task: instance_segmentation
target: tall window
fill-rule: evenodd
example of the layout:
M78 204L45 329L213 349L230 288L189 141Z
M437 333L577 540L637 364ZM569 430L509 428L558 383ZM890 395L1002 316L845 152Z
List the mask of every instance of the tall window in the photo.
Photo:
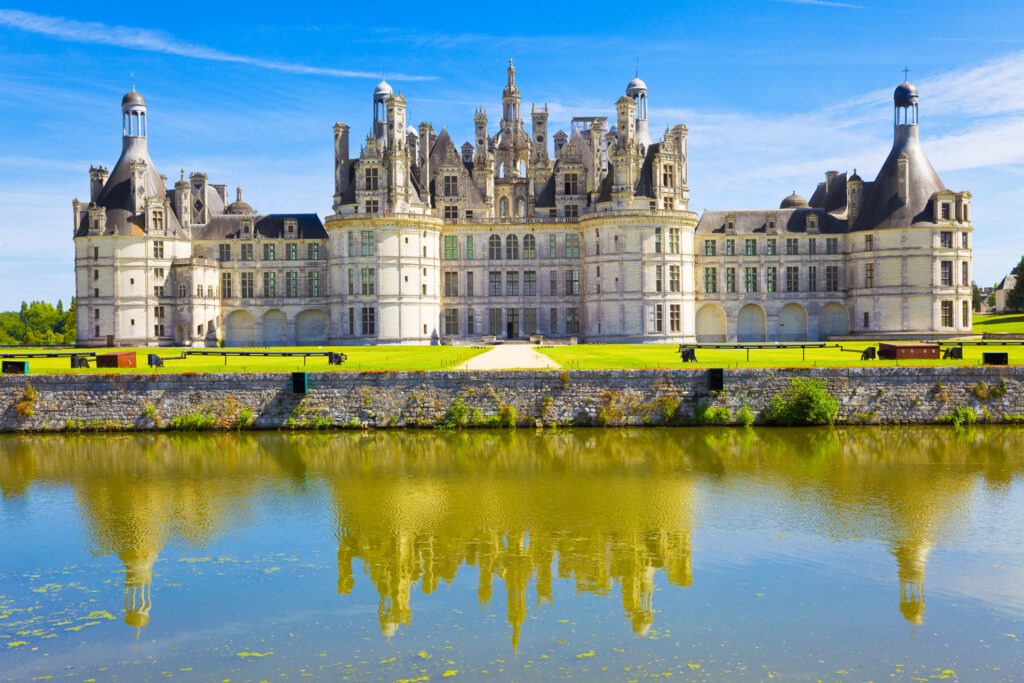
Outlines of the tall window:
M831 292L835 292L839 291L839 266L826 266L826 291Z
M557 273L554 269L550 271L549 286L549 293L552 297L557 295Z
M488 239L488 258L491 260L501 260L502 255L501 244L501 237L492 233Z
M716 249L717 241L712 239L706 239L704 242L704 256L716 256Z
M668 253L675 254L680 253L680 232L679 228L668 228Z
M874 287L874 263L865 263L865 287L870 288Z
M575 259L580 257L579 235L575 234L567 234L565 237L565 258L570 259Z
M757 267L745 267L745 292L758 292L758 286Z
M681 332L681 306L678 304L671 304L669 307L669 332Z
M488 309L488 331L489 335L498 337L504 335L504 331L502 328L502 309L498 308Z
M458 272L452 271L446 271L443 275L443 291L445 297L458 297Z
M270 261L276 260L276 245L272 243L264 243L263 248L263 260Z
M443 178L443 195L449 197L453 197L458 195L458 177L455 175L445 175Z
M371 307L363 307L361 310L361 333L364 335L374 335L376 326L375 324L376 320L375 309Z
M536 237L532 234L526 234L523 239L523 259L536 259Z
M311 297L317 297L321 296L320 281L320 271L310 271L306 273L307 289L307 295Z
M465 281L466 282L465 293L466 296L474 296L474 275L473 271L466 272Z
M663 291L663 265L655 265L655 291L659 293Z
M654 253L662 253L662 228L656 226L654 234Z
M444 312L444 334L447 336L454 336L458 335L458 309L454 308L446 308Z
M757 253L756 239L747 238L749 239L745 239L745 244L744 255L756 255Z
M663 331L663 305L657 304L654 308L654 330L659 333Z
M865 251L873 251L874 247L874 235L865 235Z
M519 296L519 272L509 271L506 274L506 294L509 296Z
M475 314L473 309L469 308L467 311L467 322L466 333L470 335L475 334Z
M293 261L298 259L298 245L295 243L285 243L285 260Z
M365 189L371 191L379 190L379 169L375 167L366 168L364 173L365 183Z
M717 293L717 268L714 267L704 268L704 291L707 293Z
M580 330L579 309L574 307L570 307L566 309L566 317L565 326L567 334L578 334Z
M816 238L808 238L808 252L811 256L816 254Z
M579 270L574 269L566 270L565 277L566 295L579 295Z
M671 164L664 164L662 171L662 185L666 187L674 187L674 166Z
M353 268L349 268L347 273L348 295L355 295L355 276Z
M316 242L311 242L307 244L307 260L319 260L320 256L320 244Z
M940 282L941 286L953 286L953 261L940 261Z
M475 259L474 242L474 238L471 234L466 237L466 258L470 260Z
M373 231L360 231L360 256L371 256L375 255L375 240Z
M285 293L286 297L298 297L299 293L299 276L298 272L292 271L288 271L286 274L286 291Z
M680 265L669 265L669 292L680 292Z
M243 272L240 275L241 297L246 298L254 298L254 273L250 272Z
M735 255L735 239L727 239L725 242L725 252L727 256Z
M777 241L774 237L767 240L766 251L767 255L777 255Z
M786 266L786 292L795 292L799 291L799 268L792 266Z
M826 238L826 254L839 254L838 238Z
M444 219L451 223L457 222L458 216L458 206L454 205L445 205L444 208Z
M375 268L360 268L360 275L361 295L371 295L375 294Z
M732 267L726 268L726 293L736 293L736 269Z
M517 236L513 235L507 235L505 242L505 256L507 260L519 260L519 242Z
M558 308L550 308L549 318L550 332L552 334L556 334L558 330Z
M766 292L774 292L778 291L777 280L777 266L768 266L766 269Z
M153 241L153 258L160 259L164 258L164 241Z
M263 272L263 297L276 297L276 273L271 271Z
M961 285L965 287L970 285L969 274L969 263L966 261L961 261Z
M231 260L231 244L218 244L218 260L222 262L229 261Z
M817 266L808 266L808 291L813 292L817 291L817 276L816 278Z
M221 289L222 297L229 298L233 296L232 289L232 277L230 272L221 272Z
M444 235L443 259L448 260L454 260L458 258L458 237L454 235Z
M941 327L954 327L953 310L953 301L941 301Z
M537 292L537 275L536 271L526 271L524 274L523 295L527 296L536 296Z
M497 271L492 271L488 273L488 295L494 297L501 295L501 273Z
M579 175L576 173L564 173L564 194L571 195L575 195L580 194L579 189Z
M553 234L549 235L548 244L548 258L553 259L557 258L557 236Z
M796 238L786 238L786 255L797 255L799 252L799 240Z

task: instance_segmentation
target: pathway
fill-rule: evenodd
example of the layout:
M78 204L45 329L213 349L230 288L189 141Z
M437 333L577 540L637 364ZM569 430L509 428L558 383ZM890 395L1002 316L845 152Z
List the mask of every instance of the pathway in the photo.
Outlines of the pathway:
M462 370L492 370L515 369L556 369L561 367L548 357L537 352L532 345L524 344L501 344L469 360L456 368Z

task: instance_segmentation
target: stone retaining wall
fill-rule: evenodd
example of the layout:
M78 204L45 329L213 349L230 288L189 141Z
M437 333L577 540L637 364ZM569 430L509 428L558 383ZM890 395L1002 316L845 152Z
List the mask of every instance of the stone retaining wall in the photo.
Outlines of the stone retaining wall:
M308 395L292 394L291 373L241 374L44 375L0 377L0 431L141 430L175 427L225 428L428 427L450 421L449 413L460 396L470 411L470 422L481 425L514 422L520 425L646 425L694 423L704 406L727 407L730 422L745 404L756 415L796 377L819 378L840 401L839 422L860 424L939 423L959 407L971 408L982 421L1024 421L1024 366L981 367L793 369L725 369L723 391L710 393L708 370L419 372L373 373L344 372L310 373Z

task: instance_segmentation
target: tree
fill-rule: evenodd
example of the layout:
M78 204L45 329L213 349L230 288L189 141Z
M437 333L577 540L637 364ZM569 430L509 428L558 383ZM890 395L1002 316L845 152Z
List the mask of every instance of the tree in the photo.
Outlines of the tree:
M973 279L971 283L972 293L972 307L975 312L980 312L982 303L982 300L979 289ZM60 305L60 302L57 303Z
M1008 309L1014 311L1024 311L1024 256L1011 273L1016 276L1016 282L1013 288L1007 293L1006 304Z

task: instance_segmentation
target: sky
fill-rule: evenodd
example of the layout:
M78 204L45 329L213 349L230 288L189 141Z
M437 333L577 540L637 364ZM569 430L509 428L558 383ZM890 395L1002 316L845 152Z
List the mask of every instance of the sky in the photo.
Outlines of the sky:
M334 122L349 123L353 157L371 126L373 89L382 76L408 100L408 121L448 129L457 145L472 138L473 110L486 106L495 133L508 59L514 59L525 112L531 104L549 106L549 131L568 130L572 116L615 116L615 103L637 71L648 85L650 130L655 139L676 122L689 127L690 209L768 209L794 190L808 198L827 170L849 171L873 179L892 144L892 92L905 75L919 88L922 147L948 189L972 192L975 279L981 287L997 283L1024 255L1020 189L1024 168L1024 5L1011 1L909 0L725 0L493 6L456 0L440 4L296 3L207 4L24 2L0 6L0 310L16 310L22 300L68 301L75 294L71 199L88 200L90 165L114 166L121 149L120 99L134 85L147 99L150 155L172 184L182 170L208 172L210 182L243 187L245 199L259 211L332 213Z

